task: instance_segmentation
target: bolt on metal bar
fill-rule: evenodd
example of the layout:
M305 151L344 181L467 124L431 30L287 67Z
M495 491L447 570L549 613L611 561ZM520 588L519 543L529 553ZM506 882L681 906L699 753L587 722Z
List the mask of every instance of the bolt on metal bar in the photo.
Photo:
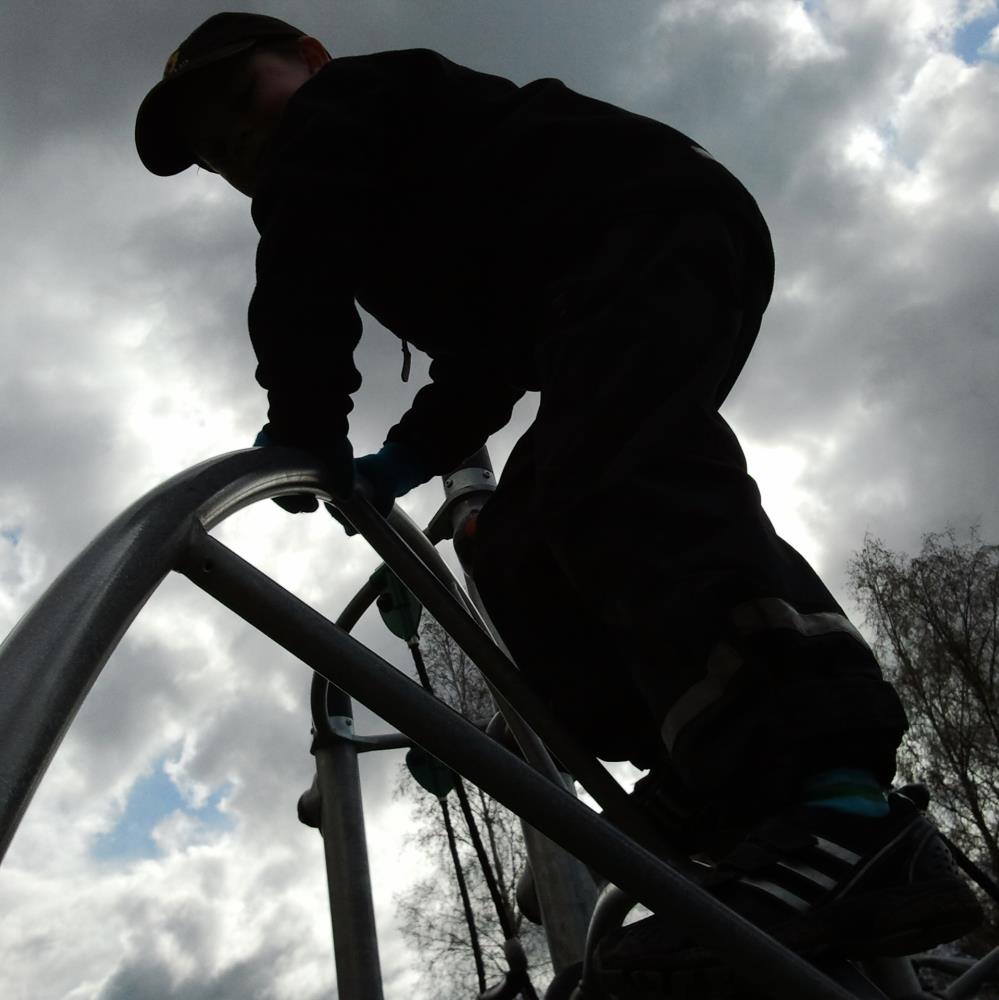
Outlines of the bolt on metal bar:
M202 531L195 531L176 568L193 582L397 728L405 728L414 741L614 882L655 911L680 913L692 936L726 956L727 962L754 984L803 1000L853 1000L851 994L667 865L569 794L483 734L477 728L240 557Z

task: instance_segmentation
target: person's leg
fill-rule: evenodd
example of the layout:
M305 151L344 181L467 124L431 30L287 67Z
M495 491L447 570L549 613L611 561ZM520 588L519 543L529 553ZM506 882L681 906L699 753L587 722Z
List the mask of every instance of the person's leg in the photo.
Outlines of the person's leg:
M535 513L539 530L565 576L588 603L591 615L626 641L635 681L654 710L663 739L679 775L718 809L749 819L792 797L800 780L826 767L868 767L887 785L895 771L894 753L905 724L900 705L866 645L808 564L772 530L734 434L716 410L744 356L744 340L760 319L740 307L754 295L739 284L738 252L719 218L697 222L700 245L693 265L685 258L682 234L664 233L665 250L636 277L589 293L596 309L582 302L540 348L541 402L534 431ZM712 269L703 234L717 228L718 265Z
M535 512L534 428L529 429L518 443L505 464L497 489L479 515L476 531L474 578L491 618L519 667L556 716L587 750L603 760L629 760L642 769L651 767L664 755L657 724L646 702L621 665L626 656L620 638L600 624L587 609L585 599L566 578L540 534Z
M592 618L625 640L633 682L650 704L676 778L703 801L705 830L735 830L734 849L718 857L716 896L804 953L832 949L861 954L931 946L971 929L979 914L972 894L947 863L947 850L932 824L896 796L889 809L878 787L890 784L906 718L867 645L806 561L772 530L734 434L717 412L760 317L742 307L755 297L739 283L738 249L720 219L686 221L698 231L697 254L684 255L683 232L664 233L665 250L637 276L593 293L540 345L541 403L534 427L535 521L556 563L584 600ZM600 966L673 969L677 962L709 960L659 916L628 928L601 953ZM823 805L808 804L810 780L830 774L873 785L882 815L853 814L833 792L818 790ZM717 231L718 267L706 266L704 233Z

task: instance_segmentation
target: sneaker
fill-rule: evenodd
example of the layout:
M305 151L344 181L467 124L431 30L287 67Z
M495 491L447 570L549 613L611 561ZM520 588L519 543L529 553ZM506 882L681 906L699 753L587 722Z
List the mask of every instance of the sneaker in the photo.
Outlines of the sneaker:
M906 797L891 795L889 816L877 820L824 808L794 805L755 827L705 875L700 884L734 910L802 956L858 958L914 954L955 939L976 928L984 914L933 823ZM724 956L716 956L684 934L682 916L655 915L618 930L601 941L592 960L596 984L624 997L634 994L623 988L630 979L643 996L656 979L659 996L678 995L669 988L672 980L722 965Z
M636 782L630 795L632 800L676 851L697 859L710 856L719 857L729 852L740 842L753 819L741 813L721 817L717 812L696 799L680 782L670 769L658 767ZM766 813L765 808L756 814L758 818Z

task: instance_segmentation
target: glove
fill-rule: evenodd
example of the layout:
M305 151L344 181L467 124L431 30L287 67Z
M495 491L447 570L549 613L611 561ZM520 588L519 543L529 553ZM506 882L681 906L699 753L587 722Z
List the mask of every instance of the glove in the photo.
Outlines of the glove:
M353 471L352 450L349 440L344 437L331 447L318 451L314 448L305 449L314 453L327 464L332 477L331 486L340 495L348 495L353 487ZM273 498L275 503L289 513L308 513L318 509L319 501L314 495L307 493L296 493ZM257 435L253 447L284 446L296 446L288 442L281 440L275 435L270 425L265 425Z
M359 488L374 507L383 517L387 517L393 507L395 499L404 495L417 486L429 480L434 473L425 464L420 456L404 445L394 442L384 444L378 453L366 455L354 460L354 472ZM349 536L356 534L356 530L348 523L332 505L327 504L327 511L343 526Z

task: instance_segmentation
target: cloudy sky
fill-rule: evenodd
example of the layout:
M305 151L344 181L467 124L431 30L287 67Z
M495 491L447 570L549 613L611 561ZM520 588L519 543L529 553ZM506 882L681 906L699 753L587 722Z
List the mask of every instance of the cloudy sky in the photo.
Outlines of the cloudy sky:
M289 19L342 55L422 45L521 83L552 75L578 90L666 121L696 138L746 182L773 227L778 283L757 348L727 406L777 527L810 557L844 601L844 564L869 531L910 552L924 531L979 522L987 538L999 536L999 413L994 386L999 369L999 150L999 10L994 0L335 0L256 8ZM246 200L204 172L161 180L143 172L132 145L133 112L178 41L217 8L200 0L13 1L5 6L0 35L0 421L0 636L6 633L66 563L127 504L180 469L251 442L265 411L244 326L255 242ZM306 670L179 579L159 589L110 661L62 745L0 870L0 994L14 1000L310 998L335 995L319 836L296 822L294 802L311 780ZM331 617L376 565L362 540L346 540L325 514L292 519L268 503L240 513L217 534ZM418 862L400 847L406 808L391 797L398 754L363 761L387 1000L413 996L411 961L394 927L393 892ZM369 319L358 361L365 377L352 424L355 452L371 451L408 401L398 379L398 342ZM491 448L500 465L535 404L527 398ZM405 653L371 617L357 634L404 666ZM442 498L432 483L404 502L412 515L425 521ZM359 712L361 731L380 724Z

